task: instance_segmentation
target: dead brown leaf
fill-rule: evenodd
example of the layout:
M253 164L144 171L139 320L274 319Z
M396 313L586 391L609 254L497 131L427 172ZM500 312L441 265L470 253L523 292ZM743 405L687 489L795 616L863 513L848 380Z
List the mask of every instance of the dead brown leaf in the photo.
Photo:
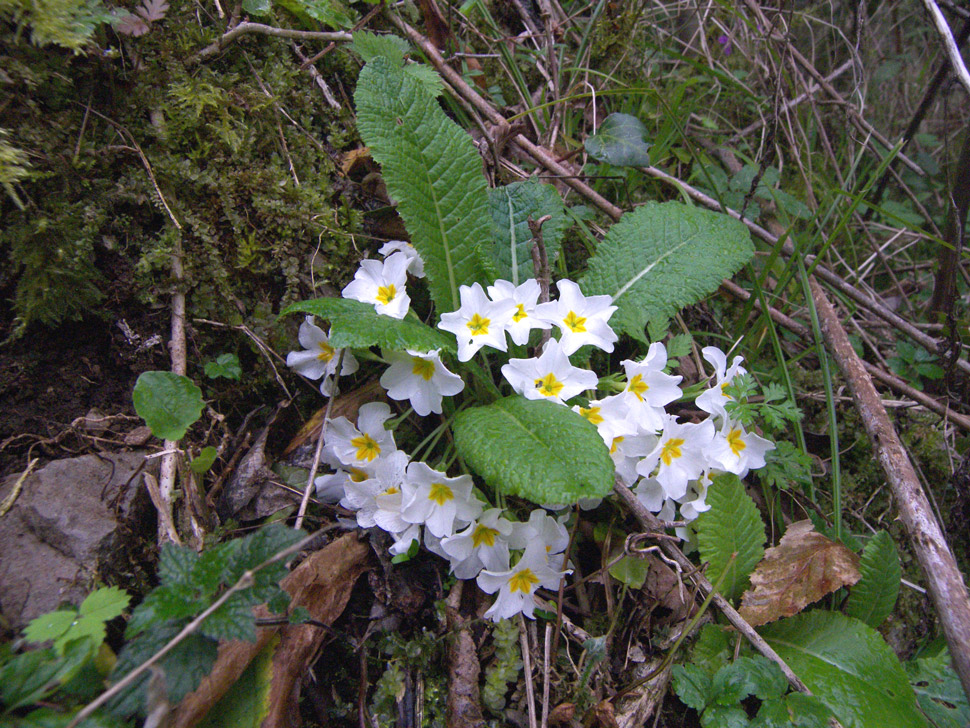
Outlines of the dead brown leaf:
M843 545L816 532L811 521L805 520L790 524L778 546L766 550L764 558L751 575L751 588L743 594L739 611L742 617L755 627L781 618L795 615L809 604L842 587L852 585L860 579L859 557Z

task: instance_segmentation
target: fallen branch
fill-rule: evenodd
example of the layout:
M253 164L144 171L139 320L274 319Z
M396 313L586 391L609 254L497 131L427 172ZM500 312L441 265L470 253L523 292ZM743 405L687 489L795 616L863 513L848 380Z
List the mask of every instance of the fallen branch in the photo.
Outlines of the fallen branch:
M951 30L945 18L934 0L923 0L923 4L927 9L942 39L946 54L959 81L970 95L970 72L964 62Z
M302 31L293 29L279 28L258 23L242 22L224 34L217 40L186 60L186 64L190 66L200 62L224 49L228 45L240 37L247 34L259 34L275 37L299 40L316 40L332 42L348 42L352 40L352 34L342 31L332 32Z

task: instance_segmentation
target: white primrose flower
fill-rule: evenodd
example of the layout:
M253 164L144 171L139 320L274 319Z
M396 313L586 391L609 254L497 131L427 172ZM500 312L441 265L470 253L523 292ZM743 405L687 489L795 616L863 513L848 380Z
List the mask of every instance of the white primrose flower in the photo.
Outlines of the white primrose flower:
M709 473L704 473L699 479L691 482L685 495L680 501L680 511L682 519L688 522L696 520L700 513L704 512L710 509L710 505L706 503L706 498L708 490L712 482Z
M651 345L645 358L640 362L625 359L622 363L626 372L627 382L625 390L617 396L625 403L632 418L645 430L656 432L663 426L664 407L679 398L682 392L678 385L683 377L665 374L663 370L667 362L667 354L664 345L658 341Z
M288 353L286 361L288 367L312 380L323 378L321 385L321 392L328 397L332 394L332 378L337 366L339 352L330 345L328 335L319 327L315 325L313 316L307 316L299 328L298 337L300 345L304 347L304 351L292 351ZM345 350L340 375L345 376L357 371L358 363L351 352Z
M418 524L409 524L408 528L403 532L391 534L395 540L389 548L389 552L394 555L398 555L406 553L410 550L412 542L416 541L421 542L421 526Z
M423 462L417 461L410 464L407 469L407 478L412 490L409 498L405 501L401 510L401 515L406 522L425 525L428 531L439 538L443 538L453 535L456 523L463 526L477 518L482 511L483 505L472 493L473 483L471 476L467 475L451 478L440 472L432 469Z
M438 327L455 334L458 344L458 360L462 362L470 360L479 349L487 345L504 352L508 349L504 330L516 311L516 304L510 298L491 302L478 282L470 286L461 286L459 290L461 305L457 311L442 314Z
M345 483L345 494L341 502L341 506L356 511L357 524L363 528L379 527L391 533L398 533L408 529L411 525L401 518L401 500L410 493L406 480L406 468L409 457L402 451L394 451L381 459L375 466L373 476L365 480L357 482L351 479Z
M452 572L458 579L470 579L475 577L484 569L501 572L509 569L509 537L513 534L514 523L502 517L503 509L492 508L485 511L465 529L441 540L438 545L441 552L432 550L449 560ZM429 540L426 535L426 545Z
M527 359L512 359L500 369L502 373L512 386L515 391L532 400L549 399L560 404L588 389L595 389L598 383L598 377L594 372L573 366L557 341L549 340L539 357Z
M639 464L636 469L639 474L648 478L652 477L662 486L668 498L675 499L683 497L687 491L688 482L697 479L708 466L707 455L710 451L714 437L714 425L710 419L697 423L678 423L673 416L666 415L663 431L655 447Z
M564 352L569 356L584 345L592 345L609 352L613 352L613 344L618 340L618 336L607 323L612 314L618 307L611 305L611 296L603 295L587 297L582 294L577 284L567 279L557 281L559 296L557 301L539 304L536 309L536 316L558 327L561 333L560 340Z
M319 501L332 504L337 503L345 497L345 488L348 481L359 483L373 477L373 464L366 468L352 467L348 469L339 468L333 473L320 476L315 479L316 496Z
M368 259L362 260L353 280L342 291L342 297L373 304L378 313L403 320L409 308L410 300L405 290L406 276L409 261L405 253L393 253L382 262Z
M352 425L345 417L334 418L330 423L327 436L327 447L344 466L364 468L378 458L396 450L393 433L385 429L384 423L391 415L390 406L381 402L371 402L363 405L359 408L357 426Z
M533 619L535 605L534 593L538 588L557 589L562 578L569 571L558 571L551 566L547 557L544 544L538 541L529 544L524 553L515 566L508 570L498 571L484 570L478 574L477 581L479 587L487 593L499 592L495 602L486 612L484 616L494 621L499 621L521 613Z
M552 327L550 323L537 318L536 311L541 290L538 282L531 278L518 286L506 280L497 280L487 289L488 295L494 302L505 299L514 301L515 310L506 328L513 342L518 345L524 345L528 343L531 330L536 329L548 329Z
M385 352L385 358L391 366L380 377L380 383L387 391L389 398L396 400L409 400L414 411L421 416L427 416L431 411L439 415L442 411L442 396L454 396L463 390L464 382L460 377L447 369L441 361L438 349L425 353L408 349L406 353L394 352Z
M608 443L610 455L614 463L616 474L622 483L631 488L638 478L638 467L643 458L650 454L654 449L658 440L657 436L652 432L641 429L631 435L619 435L615 437Z
M702 349L702 355L714 368L714 381L710 388L697 397L695 403L698 408L715 416L724 419L728 418L725 406L732 398L724 392L726 387L731 384L738 375L745 374L747 370L741 366L743 359L740 355L734 358L730 367L727 366L727 359L725 353L715 346L709 346Z
M766 453L775 447L774 443L753 433L747 433L741 424L724 419L722 428L715 434L710 453L711 462L724 470L735 474L742 478L752 469L764 467Z
M542 509L532 509L528 522L515 523L513 532L509 539L510 547L517 550L528 548L529 544L542 544L550 565L556 568L561 568L564 557L563 553L568 546L570 537L568 531L564 525L569 516L568 511L558 518L552 516Z
M387 257L397 252L404 254L408 260L407 271L417 278L425 278L424 262L417 251L412 244L404 241L397 240L393 240L384 244L379 250L379 254Z

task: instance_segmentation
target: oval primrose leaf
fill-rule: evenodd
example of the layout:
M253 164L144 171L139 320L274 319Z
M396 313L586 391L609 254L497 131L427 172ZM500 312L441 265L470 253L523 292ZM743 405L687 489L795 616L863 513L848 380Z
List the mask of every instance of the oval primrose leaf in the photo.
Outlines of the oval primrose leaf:
M561 241L569 222L559 192L551 185L540 183L533 178L488 190L493 235L490 249L493 253L499 270L499 277L510 281L517 286L536 275L532 257L533 237L528 225L529 216L537 220L547 215L551 217L541 227L543 242L550 267L555 262L561 247Z
M585 150L597 160L616 166L650 166L649 145L644 138L647 132L646 128L637 117L622 113L612 113L604 119L596 133L588 137L584 142Z
M613 297L613 302L618 308L610 322L613 328L645 342L644 329L648 322L671 317L685 306L695 303L718 288L722 279L732 275L754 255L754 249L749 233L742 223L726 215L671 201L664 203L650 202L625 215L608 232L589 261L588 271L579 283L584 295L606 294Z
M498 400L492 404L463 411L455 419L453 428L456 448L468 465L488 483L503 493L519 496L536 503L574 503L581 498L603 498L612 490L614 467L607 448L594 425L568 408L551 402L527 399L517 395Z
M331 297L298 302L290 305L281 312L281 316L299 312L312 314L331 322L330 343L337 348L367 348L375 345L397 351L409 349L425 352L439 349L452 353L456 350L456 341L454 337L413 319L397 319L377 313L373 305L355 300Z
M155 437L166 440L179 440L184 436L189 427L200 418L204 404L201 391L188 377L167 371L148 371L139 376L133 391L133 399L136 413L143 418Z
M845 728L884 728L888 726L906 726L910 728L926 728L927 722L917 707L916 696L897 657L877 632L862 622L835 612L811 611L759 628L760 633L817 697L829 707Z

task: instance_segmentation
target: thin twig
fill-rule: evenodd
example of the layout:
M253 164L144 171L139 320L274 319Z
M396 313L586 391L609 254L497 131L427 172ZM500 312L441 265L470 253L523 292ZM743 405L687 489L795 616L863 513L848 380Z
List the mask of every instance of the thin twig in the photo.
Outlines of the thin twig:
M959 81L970 95L970 72L964 62L951 30L945 18L934 0L923 0L923 4L927 9L942 39L946 54Z
M13 506L21 491L25 482L39 461L39 458L32 458L25 469L18 478L11 491L0 504L0 517L4 516Z
M528 706L529 728L537 728L537 724L535 706L535 694L531 661L531 655L528 636L528 632L524 618L521 613L519 614L520 642L525 678L526 698Z
M549 711L550 699L551 650L552 634L552 625L547 622L545 626L544 635L543 688L542 706L540 728L547 728Z
M193 65L223 50L226 46L242 36L248 34L261 34L276 37L300 40L317 40L333 42L352 42L352 34L343 31L331 32L305 31L269 26L264 24L248 22L242 22L221 36L218 40L207 46L186 61L186 65Z

